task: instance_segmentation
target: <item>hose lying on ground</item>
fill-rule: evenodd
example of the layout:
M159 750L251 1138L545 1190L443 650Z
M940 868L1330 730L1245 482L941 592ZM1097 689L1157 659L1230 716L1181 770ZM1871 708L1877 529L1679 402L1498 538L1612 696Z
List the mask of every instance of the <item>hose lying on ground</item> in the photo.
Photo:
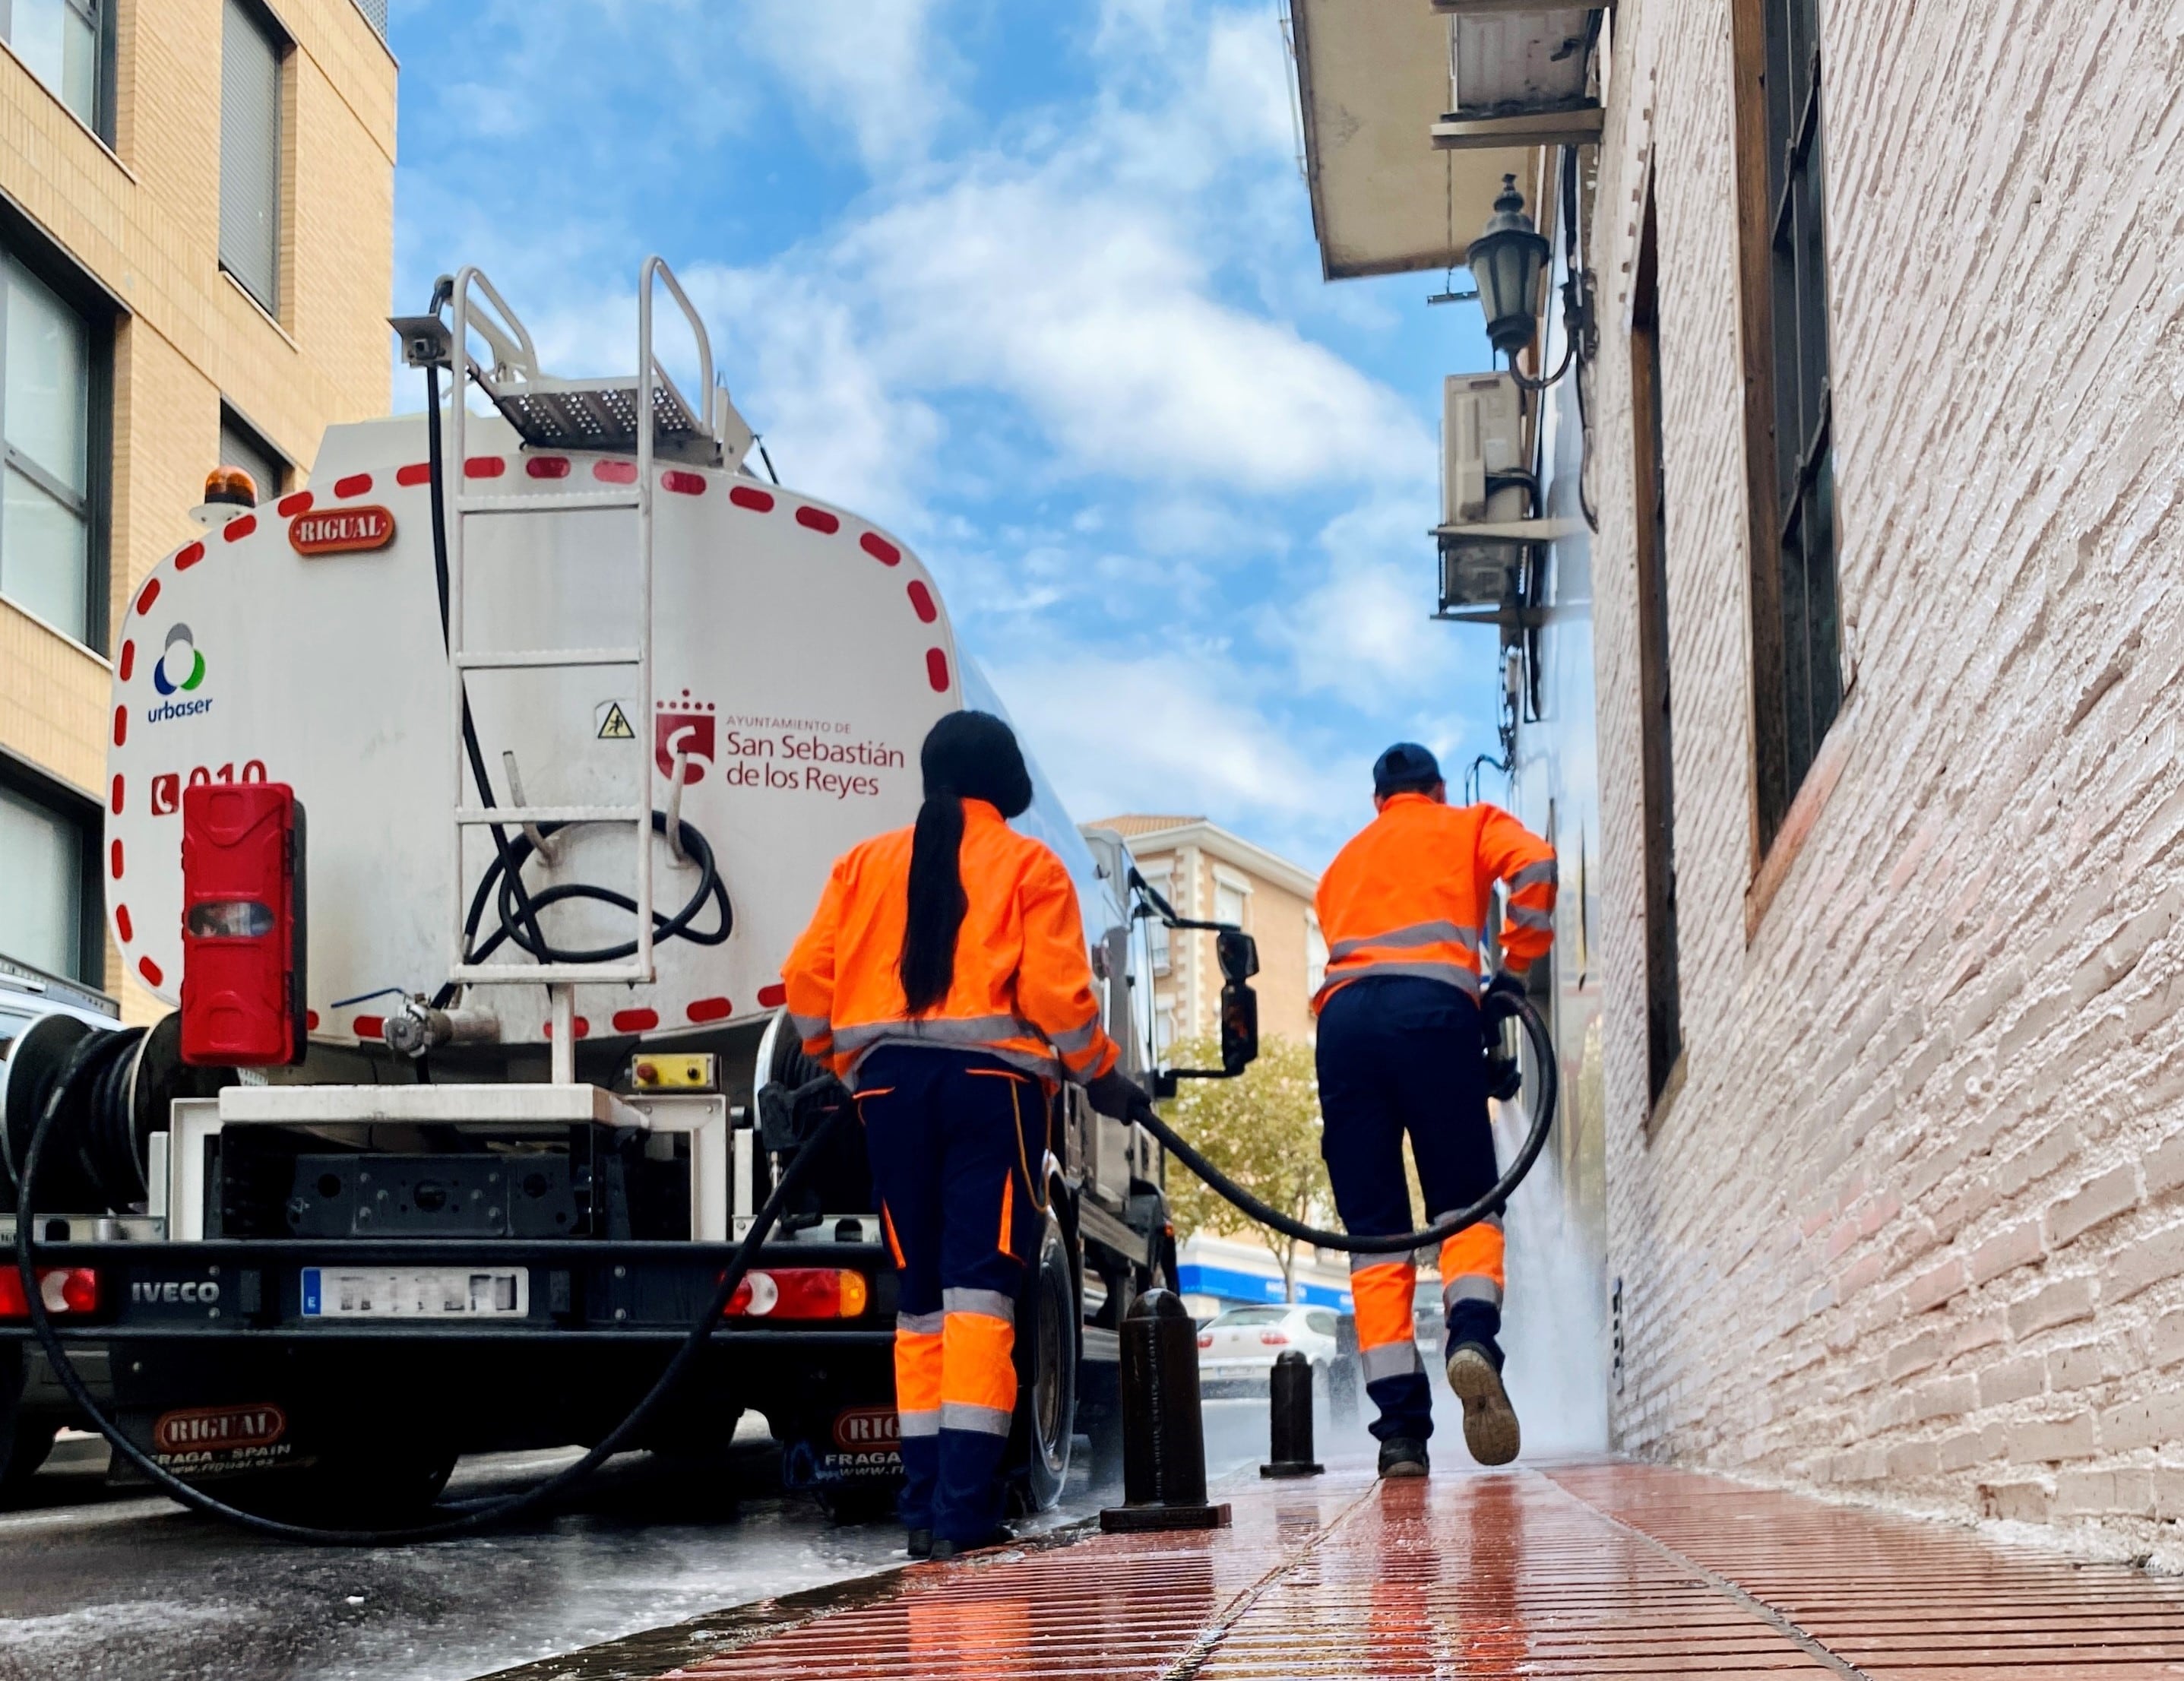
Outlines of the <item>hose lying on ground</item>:
M650 1389L619 1424L575 1463L525 1491L475 1506L457 1517L403 1528L332 1529L287 1522L236 1508L174 1474L131 1441L93 1400L52 1324L36 1277L33 1194L39 1161L61 1106L67 1082L54 1083L21 1165L14 1256L34 1330L61 1384L114 1451L170 1499L198 1511L281 1539L325 1545L380 1545L439 1539L484 1530L540 1508L591 1475L606 1459L626 1448L684 1377L718 1327L733 1297L804 1176L822 1154L820 1147L854 1110L845 1106L827 1117L787 1168L728 1262L710 1301Z
M1323 1248L1360 1254L1396 1254L1435 1245L1487 1216L1500 1211L1542 1152L1553 1122L1558 1093L1558 1078L1552 1042L1543 1018L1529 999L1513 1001L1513 1009L1534 1048L1537 1088L1530 1128L1516 1156L1493 1188L1469 1206L1445 1215L1422 1230L1388 1236L1365 1236L1328 1231L1309 1226L1253 1196L1211 1163L1145 1102L1133 1116L1184 1166L1242 1212L1285 1236Z

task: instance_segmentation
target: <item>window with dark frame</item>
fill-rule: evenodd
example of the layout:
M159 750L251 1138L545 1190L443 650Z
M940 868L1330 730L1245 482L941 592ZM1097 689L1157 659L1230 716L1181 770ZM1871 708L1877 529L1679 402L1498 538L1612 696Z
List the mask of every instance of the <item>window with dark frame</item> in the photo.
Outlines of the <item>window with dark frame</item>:
M1633 281L1630 330L1641 754L1644 916L1649 1104L1660 1101L1682 1049L1676 927L1672 708L1667 581L1667 510L1662 368L1658 289L1658 262L1656 209L1649 181Z
M99 811L92 803L11 760L0 757L0 878L8 887L0 895L0 955L50 974L98 987L103 985L104 949L99 893Z
M1830 410L1820 51L1816 0L1736 0L1740 200L1744 233L1743 265L1752 530L1757 820L1761 851L1771 844L1841 704L1842 685Z
M276 498L286 487L287 464L283 457L255 430L224 404L220 412L219 466L241 467L250 473L260 503Z
M12 53L87 127L109 142L111 22L113 0L0 0L0 35Z
M107 471L110 322L88 315L11 250L0 249L0 594L72 639L95 648L104 639L106 576L103 504Z
M270 16L249 0L224 0L221 47L220 171L219 257L221 266L272 316L280 314L279 273L282 198L281 75L289 43L276 30Z

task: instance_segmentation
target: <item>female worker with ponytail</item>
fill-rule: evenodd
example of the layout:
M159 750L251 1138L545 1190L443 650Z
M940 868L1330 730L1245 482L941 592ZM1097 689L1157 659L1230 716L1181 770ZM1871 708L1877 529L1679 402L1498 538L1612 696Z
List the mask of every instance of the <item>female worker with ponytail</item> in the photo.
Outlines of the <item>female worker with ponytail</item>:
M855 1093L886 1238L901 1276L894 1360L905 1481L902 1506L912 1555L943 1557L1003 1538L1001 1465L1016 1402L1013 1310L1045 1217L1049 1097L1061 1079L1084 1083L1095 1109L1121 1117L1143 1094L1114 1069L1119 1049L1101 1027L1074 888L1061 862L1048 847L1007 827L1032 801L1030 777L1009 726L989 714L964 710L940 720L921 749L924 799L915 825L860 843L836 862L814 918L783 966L788 1010L808 1054L829 1066Z

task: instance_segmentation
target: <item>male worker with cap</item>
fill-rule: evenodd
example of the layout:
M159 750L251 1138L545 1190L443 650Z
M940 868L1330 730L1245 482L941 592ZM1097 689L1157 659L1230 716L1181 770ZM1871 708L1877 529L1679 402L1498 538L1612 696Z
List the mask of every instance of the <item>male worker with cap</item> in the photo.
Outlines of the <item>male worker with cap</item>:
M1424 747L1404 742L1388 749L1373 766L1375 820L1344 847L1323 875L1315 907L1329 950L1324 983L1313 999L1324 1153L1339 1213L1352 1235L1392 1235L1414 1229L1401 1145L1407 1132L1431 1221L1476 1202L1498 1179L1483 1066L1486 1042L1523 995L1522 973L1551 943L1557 872L1552 847L1491 804L1450 807L1438 762ZM1506 1464L1518 1452L1520 1426L1501 1381L1500 1311L1505 1280L1503 1232L1498 1211L1447 1238L1440 1248L1448 1378L1463 1408L1466 1444L1482 1464ZM1416 1269L1410 1255L1357 1254L1351 1263L1361 1365L1379 1416L1373 1425L1383 1476L1424 1476L1432 1426L1429 1386L1412 1330ZM1483 980L1486 926L1496 882L1508 884L1500 973Z
M862 1125L886 1238L901 1277L894 1359L905 1483L901 1506L913 1556L944 1557L1004 1538L1001 1464L1017 1400L1013 1315L1027 1263L1035 1261L1046 1210L1050 1099L1062 1078L1084 1084L1095 1108L1121 1119L1145 1097L1114 1069L1119 1049L1101 1025L1074 886L1060 859L1047 846L1007 827L1032 801L1029 773L1009 726L989 714L964 710L936 723L920 751L925 797L915 825L860 843L835 863L816 913L783 967L788 1011L806 1050L851 1086Z

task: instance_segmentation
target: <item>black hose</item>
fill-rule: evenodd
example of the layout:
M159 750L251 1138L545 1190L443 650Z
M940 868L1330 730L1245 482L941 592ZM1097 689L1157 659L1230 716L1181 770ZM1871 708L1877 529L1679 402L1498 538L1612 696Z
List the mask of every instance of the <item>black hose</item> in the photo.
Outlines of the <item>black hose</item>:
M1524 1026L1536 1054L1538 1092L1531 1127L1514 1160L1493 1188L1468 1207L1447 1214L1422 1230L1387 1236L1365 1236L1328 1231L1306 1225L1256 1198L1220 1172L1145 1104L1133 1117L1196 1175L1240 1211L1284 1235L1323 1248L1359 1254L1399 1254L1439 1244L1485 1216L1499 1212L1540 1155L1552 1129L1558 1094L1558 1078L1552 1043L1545 1022L1529 999L1514 1000L1514 1013Z
M59 1113L68 1082L56 1081L31 1138L21 1172L14 1256L34 1330L61 1384L114 1450L163 1493L192 1510L277 1539L324 1545L381 1545L435 1540L482 1531L540 1507L591 1475L607 1458L621 1450L669 1396L710 1339L792 1194L822 1153L820 1147L854 1110L845 1105L827 1117L785 1171L728 1262L708 1306L644 1397L617 1426L575 1463L525 1491L475 1506L452 1518L400 1529L331 1529L286 1522L236 1508L174 1474L133 1444L89 1394L47 1313L36 1277L32 1189L39 1158Z

